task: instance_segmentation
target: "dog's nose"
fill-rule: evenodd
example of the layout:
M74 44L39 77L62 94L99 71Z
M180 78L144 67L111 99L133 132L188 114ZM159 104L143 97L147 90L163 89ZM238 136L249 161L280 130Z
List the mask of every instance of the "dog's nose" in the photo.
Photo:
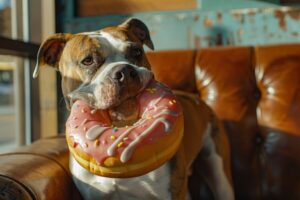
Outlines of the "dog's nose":
M138 76L138 72L135 70L133 66L129 65L119 65L115 67L111 74L111 77L119 82L131 81L129 80L134 79Z

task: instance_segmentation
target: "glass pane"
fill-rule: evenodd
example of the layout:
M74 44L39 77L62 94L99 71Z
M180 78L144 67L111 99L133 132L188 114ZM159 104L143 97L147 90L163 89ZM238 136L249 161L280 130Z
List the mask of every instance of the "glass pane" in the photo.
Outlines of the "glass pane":
M0 0L0 35L2 36L9 37L10 39L12 30L11 15L11 1L9 0Z
M22 140L24 137L22 131L23 118L22 111L22 103L21 103L23 95L23 77L21 76L23 68L22 59L11 56L6 56L0 55L0 152L7 151L17 146L23 142ZM12 32L11 0L0 0L0 36L11 38Z
M0 126L1 130L0 139L0 145L2 148L8 148L8 147L13 145L14 144L15 136L15 122L14 101L13 76L13 67L11 63L7 62L0 61Z
M17 127L19 126L17 118L18 109L20 109L16 106L15 99L15 94L21 93L18 87L16 87L16 83L14 82L16 73L16 62L14 58L7 56L0 56L0 152L8 150L16 146L19 142L17 141L18 139Z

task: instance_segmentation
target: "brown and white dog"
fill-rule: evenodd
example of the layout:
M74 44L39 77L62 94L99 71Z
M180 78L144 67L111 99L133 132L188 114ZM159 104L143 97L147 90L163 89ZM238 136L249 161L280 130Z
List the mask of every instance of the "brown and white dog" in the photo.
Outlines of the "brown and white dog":
M137 19L129 19L123 23L117 26L105 28L98 31L75 34L57 34L47 39L42 45L39 51L37 65L33 77L38 76L39 67L47 65L55 68L60 71L62 78L62 89L68 108L77 99L81 99L89 103L91 107L102 109L109 109L110 116L114 124L121 125L127 124L137 119L138 111L135 99L137 95L153 77L150 66L143 49L143 44L154 50L148 29L144 23ZM101 177L90 173L79 165L71 156L70 161L70 169L76 185L85 199L182 199L196 196L187 192L182 196L181 191L187 184L187 175L197 173L204 179L211 190L215 199L230 200L234 199L230 170L230 159L227 139L207 106L190 94L179 92L178 97L184 110L185 118L185 135L180 149L187 154L184 164L177 158L177 169L183 169L183 177L177 180L182 180L183 184L177 184L177 189L172 182L176 181L173 177L181 173L174 171L174 166L171 167L171 161L149 173L138 177L122 179ZM192 193L199 188L194 185Z

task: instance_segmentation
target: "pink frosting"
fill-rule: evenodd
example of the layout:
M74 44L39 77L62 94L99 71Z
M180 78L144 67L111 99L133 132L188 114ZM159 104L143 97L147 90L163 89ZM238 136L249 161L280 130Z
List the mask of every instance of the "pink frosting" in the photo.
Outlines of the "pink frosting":
M66 125L68 130L69 137L74 143L74 148L79 144L84 151L95 159L99 165L103 165L104 160L111 156L115 156L120 157L121 162L127 162L131 157L135 150L142 147L145 144L149 144L153 143L165 134L169 134L179 115L181 115L181 109L170 89L164 85L156 81L152 81L145 90L138 95L137 100L139 104L140 113L139 120L131 126L121 127L112 127L106 113L100 110L94 111L84 102L79 100L74 103L72 107L71 112Z

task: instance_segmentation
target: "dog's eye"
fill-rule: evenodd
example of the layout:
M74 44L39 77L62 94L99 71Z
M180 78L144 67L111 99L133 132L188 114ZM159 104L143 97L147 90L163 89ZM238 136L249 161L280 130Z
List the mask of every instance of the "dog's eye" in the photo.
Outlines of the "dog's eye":
M94 62L93 57L92 56L88 56L82 60L81 63L84 65L89 66L93 64Z

